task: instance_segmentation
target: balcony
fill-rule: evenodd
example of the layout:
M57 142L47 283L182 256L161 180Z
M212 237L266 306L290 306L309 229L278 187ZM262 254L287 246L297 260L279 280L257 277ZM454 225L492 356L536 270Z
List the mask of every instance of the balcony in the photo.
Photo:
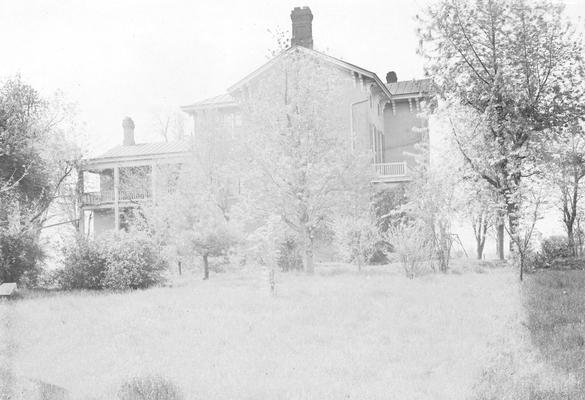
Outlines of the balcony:
M90 206L94 207L105 206L112 206L114 202L115 196L113 189L108 191L90 192L82 194L82 202L83 206ZM151 195L149 191L119 191L119 203L135 203L147 201L151 199Z
M409 181L411 178L409 174L406 162L402 161L403 162L379 163L375 163L374 165L377 177L374 180L374 182L398 182Z

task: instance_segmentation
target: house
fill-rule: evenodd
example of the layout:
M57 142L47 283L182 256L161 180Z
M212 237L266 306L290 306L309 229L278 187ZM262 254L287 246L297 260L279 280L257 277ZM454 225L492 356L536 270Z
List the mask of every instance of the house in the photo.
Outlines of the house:
M419 116L423 105L431 90L431 79L398 81L395 71L387 72L385 83L373 72L313 49L312 23L313 15L309 7L296 7L291 11L292 29L291 46L269 61L228 88L226 93L181 107L193 119L194 137L196 142L198 132L209 127L212 117L214 126L218 126L230 136L238 133L242 123L242 113L249 94L269 73L295 55L301 55L318 61L327 71L327 75L334 76L338 91L343 94L339 99L335 118L342 122L340 133L352 149L371 150L374 156L375 183L394 184L411 180L410 171L415 163L413 156L416 144L426 140L427 121ZM83 193L81 205L83 224L93 226L92 231L98 233L106 229L122 229L136 207L146 201L156 201L157 190L165 190L165 184L156 179L161 166L179 165L189 157L188 144L179 142L140 144L134 144L134 125L129 118L123 121L124 135L123 145L115 147L99 157L86 161L84 172L99 174L100 191Z
M113 229L123 229L137 207L145 202L156 202L160 190L169 190L169 181L177 172L177 168L183 163L187 161L190 154L188 142L180 141L136 144L134 138L134 122L128 117L123 120L123 143L109 150L100 156L85 161L79 175L78 184L81 188L80 215L80 232L91 234ZM86 190L90 185L85 184L86 179L92 175L97 176L99 184L98 190Z
M318 60L337 76L339 85L343 85L344 97L339 105L340 117L346 122L343 131L347 133L348 146L372 150L379 182L401 182L410 180L409 171L414 165L415 159L407 154L415 153L415 144L424 140L427 121L419 117L422 105L429 95L432 83L430 79L398 81L396 73L392 71L387 73L385 83L373 72L320 52L313 49L312 25L313 15L309 7L296 7L291 11L292 29L291 47L228 88L226 93L181 107L188 114L192 117L195 135L206 126L205 121L211 111L220 114L232 129L236 129L241 121L241 105L246 102L247 94L273 68L280 62L286 62L286 58L298 53Z

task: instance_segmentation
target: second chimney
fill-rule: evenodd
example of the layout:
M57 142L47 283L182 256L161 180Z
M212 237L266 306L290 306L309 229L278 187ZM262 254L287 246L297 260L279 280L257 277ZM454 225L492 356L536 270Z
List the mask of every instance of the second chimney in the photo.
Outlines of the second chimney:
M305 6L306 7L296 7L291 11L292 31L291 46L301 46L312 49L313 48L312 25L313 16L310 8Z
M134 130L135 126L133 120L129 117L125 117L122 123L122 126L124 131L124 135L123 144L125 146L135 145L134 132Z
M395 71L391 71L386 74L386 79L387 83L396 83L397 81L397 75Z

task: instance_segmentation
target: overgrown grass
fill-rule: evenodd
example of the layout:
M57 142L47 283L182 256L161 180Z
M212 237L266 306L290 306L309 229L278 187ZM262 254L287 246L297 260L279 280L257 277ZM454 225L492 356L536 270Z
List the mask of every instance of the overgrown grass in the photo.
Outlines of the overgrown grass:
M561 271L549 270L527 275L521 289L523 313L518 316L520 324L515 336L504 340L502 346L508 348L491 361L484 371L482 378L476 386L476 398L481 399L574 400L585 399L585 271Z
M525 303L528 313L528 326L533 343L538 347L545 361L562 371L573 380L574 384L556 392L548 392L546 399L585 399L585 271L544 271L530 276L525 287Z
M67 388L75 399L116 399L125 383L135 382L135 377L158 376L188 399L467 399L486 363L502 351L500 338L511 335L509 321L514 320L520 303L515 272L505 269L486 269L485 273L465 273L458 275L430 275L411 280L405 278L399 266L393 267L371 267L360 273L349 267L323 269L314 276L299 274L280 274L277 278L277 296L270 296L266 274L255 271L214 275L210 281L203 282L198 275L186 278L172 287L120 293L78 292L25 297L16 301L0 303L0 368L7 368L17 376L38 379Z

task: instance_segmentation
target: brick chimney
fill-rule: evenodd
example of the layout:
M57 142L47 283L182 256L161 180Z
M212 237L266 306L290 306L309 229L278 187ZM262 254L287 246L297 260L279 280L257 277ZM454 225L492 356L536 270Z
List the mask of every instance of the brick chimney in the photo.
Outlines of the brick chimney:
M291 46L297 45L312 49L313 48L312 25L313 15L309 7L305 6L303 7L296 7L291 11L292 31Z
M124 131L124 135L123 144L125 146L135 145L134 132L134 130L135 126L133 120L129 117L125 117L122 123L122 126Z
M386 79L387 83L396 83L397 81L397 75L395 71L391 71L386 74Z

